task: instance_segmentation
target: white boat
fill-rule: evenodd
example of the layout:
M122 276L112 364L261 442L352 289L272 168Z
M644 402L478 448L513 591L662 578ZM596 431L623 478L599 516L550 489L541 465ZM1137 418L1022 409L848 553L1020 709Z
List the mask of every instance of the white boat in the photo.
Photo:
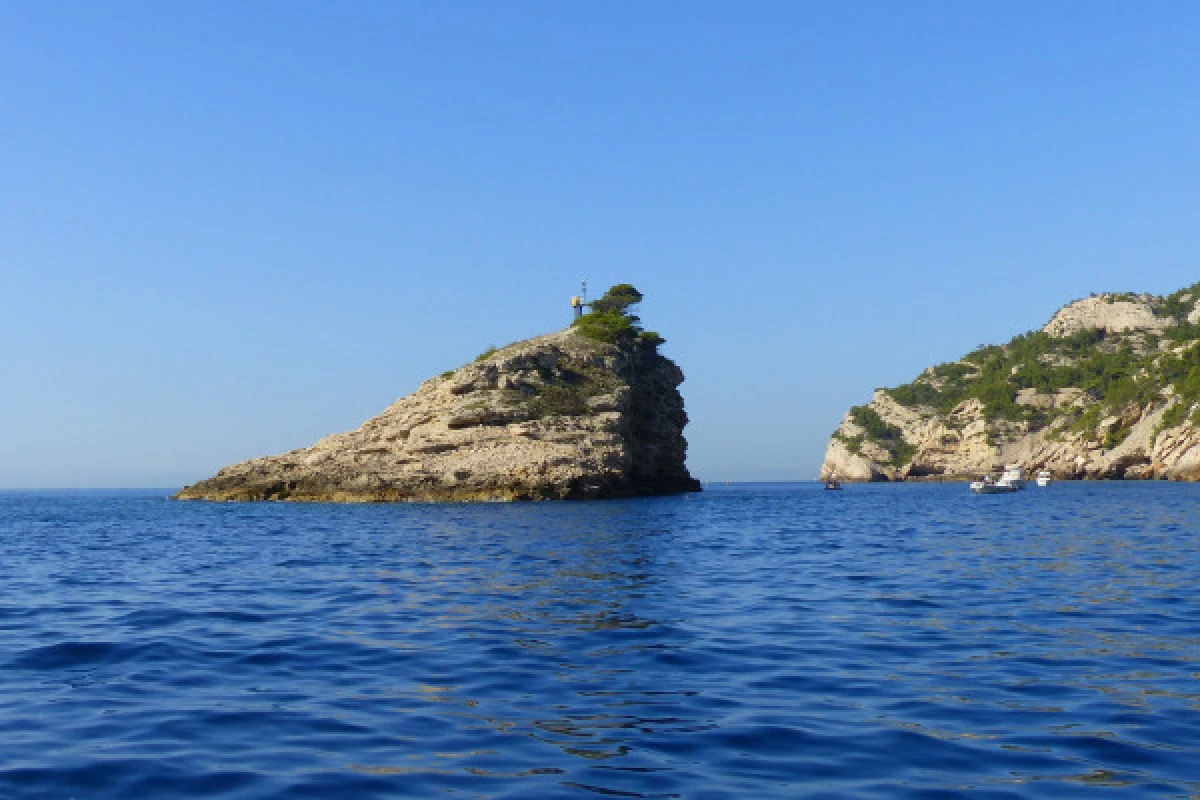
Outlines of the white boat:
M993 475L986 475L975 481L970 484L970 490L976 493L983 494L1007 493L1019 491L1017 487L1011 484L1003 483Z
M971 491L981 494L1008 493L1020 491L1025 488L1026 484L1023 468L1018 465L1006 465L1002 475L998 479L991 475L985 476L970 484Z
M1020 465L1014 464L1008 464L1005 468L998 482L1007 485L1013 485L1017 490L1026 489L1026 481L1024 469Z
M1051 472L1047 470L1042 470L1037 473L1036 480L1037 487L1045 487L1049 485L1053 482L1053 476Z

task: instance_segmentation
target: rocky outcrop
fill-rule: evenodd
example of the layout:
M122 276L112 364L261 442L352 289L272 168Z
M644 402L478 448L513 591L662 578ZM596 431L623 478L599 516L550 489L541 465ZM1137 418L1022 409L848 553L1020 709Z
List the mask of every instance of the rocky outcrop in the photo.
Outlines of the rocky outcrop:
M356 430L326 437L310 447L236 464L178 493L178 499L333 501L341 502L584 499L699 491L699 484L685 468L686 442L682 434L687 418L677 386L684 380L680 368L658 353L653 343L634 339L611 345L594 341L571 329L505 347L459 369L431 379Z
M1005 345L980 348L957 362L932 367L906 386L877 390L868 404L851 408L830 440L820 477L856 481L971 478L1016 463L1030 471L1048 469L1060 478L1139 478L1200 480L1200 284L1165 297L1125 294L1096 296L1064 306L1042 330L1018 337Z
M1171 321L1155 313L1159 299L1151 295L1100 295L1071 303L1059 310L1042 330L1053 337L1064 337L1086 330L1100 330L1110 334L1138 330L1161 330L1169 326Z

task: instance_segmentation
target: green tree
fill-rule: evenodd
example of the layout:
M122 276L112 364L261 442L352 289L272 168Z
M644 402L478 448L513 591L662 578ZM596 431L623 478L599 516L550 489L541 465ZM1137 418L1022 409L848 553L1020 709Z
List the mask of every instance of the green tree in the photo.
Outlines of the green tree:
M617 312L636 319L630 311L631 307L636 305L642 301L644 295L629 283L624 283L611 286L600 299L594 301L590 304L592 313L601 312Z
M655 348L665 340L655 332L643 332L639 318L632 310L643 298L643 294L630 284L622 283L612 287L600 298L590 303L590 310L575 321L574 325L582 334L595 340L611 343L621 340L627 341L637 338L646 345Z

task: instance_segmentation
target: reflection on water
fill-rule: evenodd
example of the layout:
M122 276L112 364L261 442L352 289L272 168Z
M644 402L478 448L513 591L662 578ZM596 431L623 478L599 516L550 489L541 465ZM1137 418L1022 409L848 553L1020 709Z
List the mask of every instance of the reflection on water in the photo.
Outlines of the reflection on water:
M836 494L805 486L741 486L680 498L585 504L355 507L168 503L158 494L0 494L0 657L1 795L19 797L237 796L694 797L1073 797L1114 789L1149 797L1200 797L1200 541L1200 486L1063 484L1014 496L973 497L960 486L855 486Z

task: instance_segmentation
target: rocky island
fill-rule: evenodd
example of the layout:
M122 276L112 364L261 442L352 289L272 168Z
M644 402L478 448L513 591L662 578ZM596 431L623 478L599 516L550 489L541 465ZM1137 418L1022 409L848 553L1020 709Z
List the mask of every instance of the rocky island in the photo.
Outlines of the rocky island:
M1094 295L1062 307L1042 329L1018 336L1006 344L981 347L957 361L930 367L909 384L876 390L870 403L850 408L829 444L820 477L853 481L893 481L917 479L964 479L995 470L1002 464L1019 464L1029 471L1047 469L1059 478L1200 480L1200 283L1164 297L1129 293Z
M309 447L239 463L177 493L177 499L366 502L403 501L496 501L606 498L699 491L700 485L686 469L685 409L677 387L684 380L681 369L657 351L664 339L642 328L632 310L643 295L625 283L611 289L568 329L482 353L474 362L431 379L356 430L328 436Z

